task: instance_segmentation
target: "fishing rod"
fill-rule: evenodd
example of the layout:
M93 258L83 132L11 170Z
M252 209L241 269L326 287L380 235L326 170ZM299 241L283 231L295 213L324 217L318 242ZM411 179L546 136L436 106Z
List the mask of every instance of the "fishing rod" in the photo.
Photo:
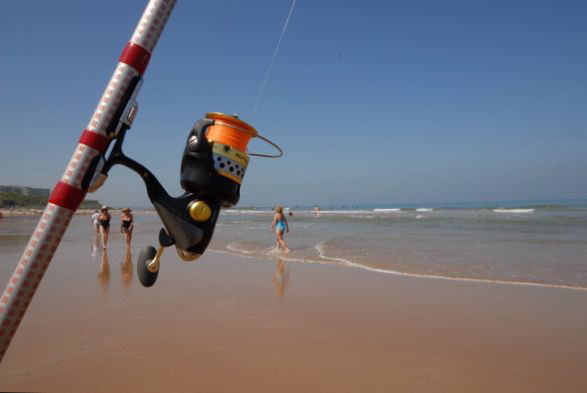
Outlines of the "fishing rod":
M124 125L130 126L136 112L135 100L140 88L141 81L155 47L175 4L175 0L150 0L135 29L130 40L124 48L110 80L87 126L83 131L76 147L63 175L54 187L44 211L0 299L0 361L4 356L68 226L73 215L84 199L100 158L108 148L112 140Z
M185 192L179 197L171 197L147 168L124 154L122 148L126 132L130 129L138 111L137 97L152 53L177 0L150 0L130 40L123 50L113 74L87 126L83 131L64 173L51 192L47 205L0 299L0 362L4 356L75 212L88 192L94 192L105 183L110 169L115 165L123 165L138 173L144 181L150 199L159 215L164 227L159 234L159 248L147 247L140 253L137 265L138 276L143 286L152 286L157 278L163 249L174 245L180 258L185 261L192 261L202 255L211 239L220 210L235 205L240 197L240 188L250 156L279 157L284 153L277 145L263 137L251 126L236 116L212 112L196 122L190 131L182 157L180 183ZM256 136L275 147L278 153L274 155L247 153L247 143ZM106 153L114 140L114 144L107 158Z

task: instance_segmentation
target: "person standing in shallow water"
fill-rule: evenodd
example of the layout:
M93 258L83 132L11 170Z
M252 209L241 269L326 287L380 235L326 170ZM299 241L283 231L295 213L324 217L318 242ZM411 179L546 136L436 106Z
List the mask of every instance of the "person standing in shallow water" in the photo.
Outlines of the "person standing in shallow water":
M289 252L290 251L284 239L284 233L289 231L287 220L283 212L283 208L280 206L275 207L275 212L271 226L271 231L275 231L276 237L276 241L277 247L285 252Z
M315 217L320 217L321 213L320 215L320 208L317 204L313 209L313 214L314 212Z
M133 221L133 216L130 208L122 208L121 223L121 233L125 235L126 243L127 247L130 247L131 242L132 238L132 234L134 226Z

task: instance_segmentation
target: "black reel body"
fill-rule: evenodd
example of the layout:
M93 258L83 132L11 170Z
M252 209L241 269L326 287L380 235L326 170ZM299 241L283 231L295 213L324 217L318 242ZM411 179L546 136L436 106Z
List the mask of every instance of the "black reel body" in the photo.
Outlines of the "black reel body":
M240 198L240 184L225 176L220 175L215 169L214 164L215 155L213 151L214 142L209 142L205 137L206 131L213 121L208 119L200 119L194 125L188 137L182 159L180 181L181 187L186 191L195 193L203 198L208 197L220 201L222 207L230 207L236 205Z
M156 178L146 167L126 156L121 150L127 128L123 127L117 134L115 144L99 175L105 178L112 165L124 165L139 174L145 183L148 195L164 226L159 235L159 249L153 253L153 247L143 250L139 259L137 270L143 286L151 286L155 282L159 269L159 260L164 248L174 245L180 258L185 261L193 261L203 254L211 240L221 208L233 206L238 203L240 196L240 180L244 174L243 167L241 178L236 181L218 171L214 164L215 159L222 160L218 154L219 146L213 146L217 143L206 138L207 129L214 124L214 120L205 118L198 120L190 131L182 157L180 183L185 193L178 197L171 197ZM223 149L230 150L230 146L220 145ZM246 156L245 151L240 154Z

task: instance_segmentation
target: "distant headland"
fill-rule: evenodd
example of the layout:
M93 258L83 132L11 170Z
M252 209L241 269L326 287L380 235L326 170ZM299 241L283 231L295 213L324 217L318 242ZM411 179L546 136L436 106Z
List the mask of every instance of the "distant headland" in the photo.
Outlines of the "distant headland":
M46 205L48 201L50 193L50 189L13 185L8 186L4 185L0 185L0 209L6 210L23 209L43 209ZM85 199L80 206L80 209L99 209L101 205L98 200Z

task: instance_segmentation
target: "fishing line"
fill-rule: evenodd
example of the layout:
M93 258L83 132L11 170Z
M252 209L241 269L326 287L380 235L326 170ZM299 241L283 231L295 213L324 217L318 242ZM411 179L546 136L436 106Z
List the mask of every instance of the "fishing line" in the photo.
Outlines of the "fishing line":
M256 99L253 109L251 113L251 119L253 119L257 109L258 105L263 94L269 77L279 50L286 30L291 16L295 6L297 0L293 0L288 15L286 19L277 44L270 63L264 79L259 92Z

